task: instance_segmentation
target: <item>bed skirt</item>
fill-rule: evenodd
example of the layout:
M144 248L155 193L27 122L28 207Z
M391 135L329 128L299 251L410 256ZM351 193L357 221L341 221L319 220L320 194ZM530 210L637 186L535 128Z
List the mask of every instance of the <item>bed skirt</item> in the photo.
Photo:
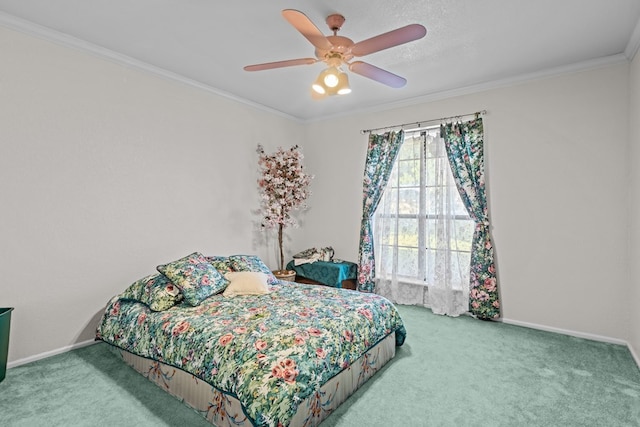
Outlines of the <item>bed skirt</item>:
M145 377L201 414L213 425L219 427L244 427L253 426L251 420L247 418L239 401L233 396L220 391L199 378L182 370L160 362L138 356L113 346L108 346L129 365ZM395 334L393 332L348 367L326 383L312 395L302 401L290 423L290 427L312 427L318 425L383 366L395 356Z

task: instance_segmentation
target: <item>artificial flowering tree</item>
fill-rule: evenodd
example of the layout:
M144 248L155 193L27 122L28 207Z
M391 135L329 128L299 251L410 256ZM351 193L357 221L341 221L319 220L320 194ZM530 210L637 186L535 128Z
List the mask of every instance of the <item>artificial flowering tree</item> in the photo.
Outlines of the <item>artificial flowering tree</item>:
M258 182L261 203L262 227L278 230L279 262L279 270L275 273L286 274L284 267L283 234L285 228L289 226L298 226L296 218L291 215L293 211L307 207L305 202L310 193L309 186L313 176L306 173L302 165L303 155L300 148L296 145L286 150L280 147L273 154L266 154L262 145L258 145L259 158L258 162L260 175Z

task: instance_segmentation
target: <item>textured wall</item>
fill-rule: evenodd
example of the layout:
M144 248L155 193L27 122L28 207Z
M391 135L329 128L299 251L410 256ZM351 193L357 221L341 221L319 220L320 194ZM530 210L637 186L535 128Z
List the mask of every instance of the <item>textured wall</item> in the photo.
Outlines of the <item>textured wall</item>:
M537 80L504 88L381 112L310 124L305 151L314 170L332 172L318 174L305 227L297 238L296 246L333 245L338 257L357 260L361 210L362 178L368 136L358 133L363 129L467 113L487 109L489 114L485 117L487 185L505 320L623 340L629 339L627 300L630 294L627 253L628 135L628 64L623 63L598 69Z
M209 254L258 253L268 258L272 255L253 228L251 210L257 208L256 171L257 164L256 143L271 147L298 130L300 125L286 119L174 81L170 81L0 27L0 49L3 65L0 69L0 186L0 269L3 273L0 304L13 307L9 361L15 361L93 339L95 320L107 300L135 280L154 271L156 265L198 250Z

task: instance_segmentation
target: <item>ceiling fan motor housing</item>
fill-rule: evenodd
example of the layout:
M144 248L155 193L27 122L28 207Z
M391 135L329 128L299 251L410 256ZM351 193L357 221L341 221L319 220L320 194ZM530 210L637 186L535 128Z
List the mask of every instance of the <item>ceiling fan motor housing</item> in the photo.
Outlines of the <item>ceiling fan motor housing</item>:
M326 19L326 22L329 27L334 33L340 30L345 21L345 17L339 14L331 14L333 15L329 15Z
M316 49L315 52L317 58L324 61L324 60L328 59L337 54L345 61L349 60L354 56L351 53L351 47L355 44L352 40L346 37L340 36L327 36L327 38L332 45L331 49L327 50L321 49Z

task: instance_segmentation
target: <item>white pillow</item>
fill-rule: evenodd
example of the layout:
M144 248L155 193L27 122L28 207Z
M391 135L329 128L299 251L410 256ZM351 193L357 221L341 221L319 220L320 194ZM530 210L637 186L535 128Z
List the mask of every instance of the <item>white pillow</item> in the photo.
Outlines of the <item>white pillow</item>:
M265 273L259 272L250 272L229 272L224 275L230 282L223 293L223 296L227 297L239 295L257 295L269 293L269 291L267 283L268 277Z

